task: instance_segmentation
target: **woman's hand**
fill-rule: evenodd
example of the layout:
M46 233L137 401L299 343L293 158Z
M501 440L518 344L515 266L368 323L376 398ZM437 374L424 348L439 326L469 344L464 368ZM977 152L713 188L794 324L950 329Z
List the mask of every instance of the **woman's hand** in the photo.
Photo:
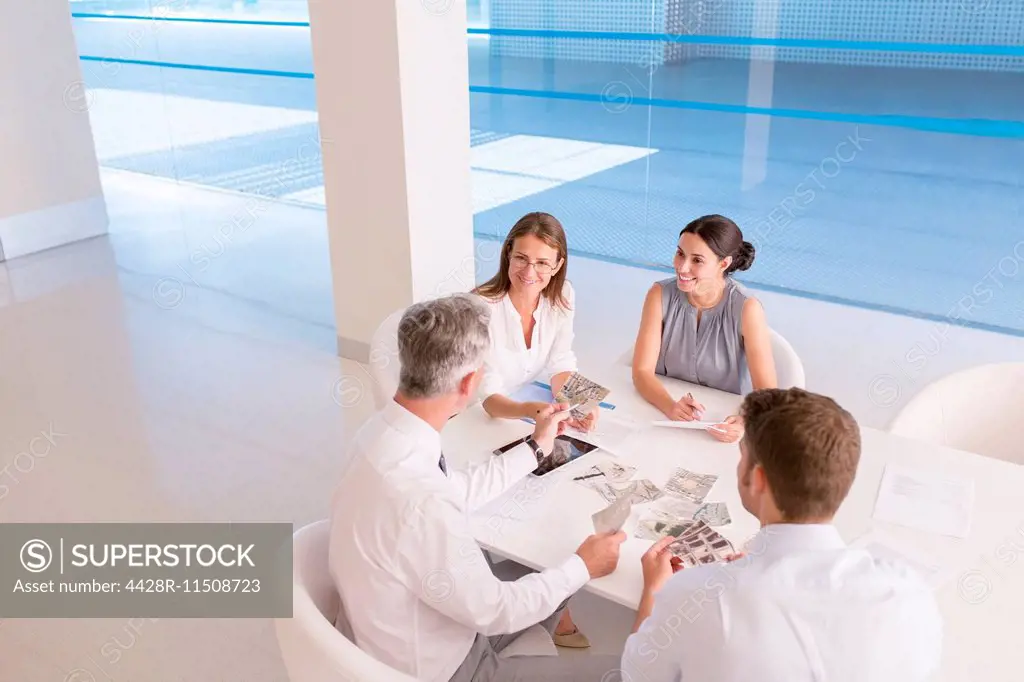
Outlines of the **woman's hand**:
M688 393L677 401L673 403L670 407L664 414L672 421L689 421L700 420L703 416L705 409L703 405L697 401L692 395Z
M738 416L734 415L728 417L721 423L717 424L713 427L709 427L707 430L713 437L721 442L728 443L733 443L739 440L743 436L744 430L743 420Z
M596 427L599 415L600 408L595 406L591 412L583 419L571 419L567 422L569 427L584 433L592 431Z

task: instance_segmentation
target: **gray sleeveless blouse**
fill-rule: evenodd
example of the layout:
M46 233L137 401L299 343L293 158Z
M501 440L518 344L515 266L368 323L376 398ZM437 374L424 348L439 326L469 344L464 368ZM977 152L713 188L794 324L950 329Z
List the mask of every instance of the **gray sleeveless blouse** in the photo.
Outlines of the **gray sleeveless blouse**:
M742 394L741 386L748 373L741 331L741 315L743 306L749 295L742 286L730 278L726 278L726 289L721 301L715 307L703 311L698 329L697 311L679 289L674 277L660 282L662 289L662 343L655 371L659 374L737 394Z

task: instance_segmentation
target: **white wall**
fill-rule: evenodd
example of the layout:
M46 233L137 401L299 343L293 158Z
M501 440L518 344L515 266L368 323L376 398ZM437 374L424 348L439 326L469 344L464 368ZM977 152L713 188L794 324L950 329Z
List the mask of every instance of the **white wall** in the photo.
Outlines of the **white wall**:
M807 389L833 396L863 424L884 429L908 399L933 380L957 370L988 362L1024 361L1024 338L1004 335L837 304L754 290L764 305L770 325L789 340L806 365ZM613 264L572 256L568 273L577 291L576 346L584 373L588 363L610 362L621 356L634 342L644 296L652 283L672 275L662 272Z
M0 247L7 259L105 233L107 222L88 112L89 95L84 88L71 24L69 3L52 0L0 0L0 161Z

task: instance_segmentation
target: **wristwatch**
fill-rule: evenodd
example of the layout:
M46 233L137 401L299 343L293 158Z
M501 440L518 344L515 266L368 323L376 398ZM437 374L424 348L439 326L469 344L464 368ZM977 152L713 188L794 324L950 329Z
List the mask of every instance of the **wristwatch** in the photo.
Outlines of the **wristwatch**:
M530 436L523 438L523 442L529 446L533 451L539 466L547 456L537 442Z

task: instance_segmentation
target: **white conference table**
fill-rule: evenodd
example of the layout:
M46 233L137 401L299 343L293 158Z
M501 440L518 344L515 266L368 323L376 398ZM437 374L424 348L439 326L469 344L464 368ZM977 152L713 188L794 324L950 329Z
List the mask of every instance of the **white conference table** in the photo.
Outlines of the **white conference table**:
M834 523L849 544L875 528L942 565L949 573L936 592L945 621L944 662L938 681L1024 680L1024 647L1019 640L1024 627L1024 467L965 452L898 437L872 428L862 427L862 455L856 480ZM742 508L737 491L738 444L722 444L703 431L646 427L613 451L596 450L543 477L529 477L508 495L473 516L474 535L481 546L493 553L538 570L562 563L593 530L591 514L608 505L600 495L570 479L601 459L613 457L638 467L635 478L648 478L661 488L676 467L720 476L706 501L726 501L733 523L717 529L739 548L758 531L759 523ZM888 462L975 480L975 505L970 535L966 539L938 536L871 519L883 469ZM490 419L478 403L448 423L442 435L446 458L455 465L486 461L494 449L532 432L532 426L524 421ZM623 545L619 565L613 574L590 582L585 589L602 598L636 609L642 590L640 556L652 542L632 537L638 519L648 505L635 506L623 530L630 536ZM612 390L606 401L617 407L602 413L643 423L664 417L641 398L632 385L629 366L612 366L585 374ZM720 419L737 412L740 396L668 379L663 381L674 398L690 392L707 408L707 419Z

